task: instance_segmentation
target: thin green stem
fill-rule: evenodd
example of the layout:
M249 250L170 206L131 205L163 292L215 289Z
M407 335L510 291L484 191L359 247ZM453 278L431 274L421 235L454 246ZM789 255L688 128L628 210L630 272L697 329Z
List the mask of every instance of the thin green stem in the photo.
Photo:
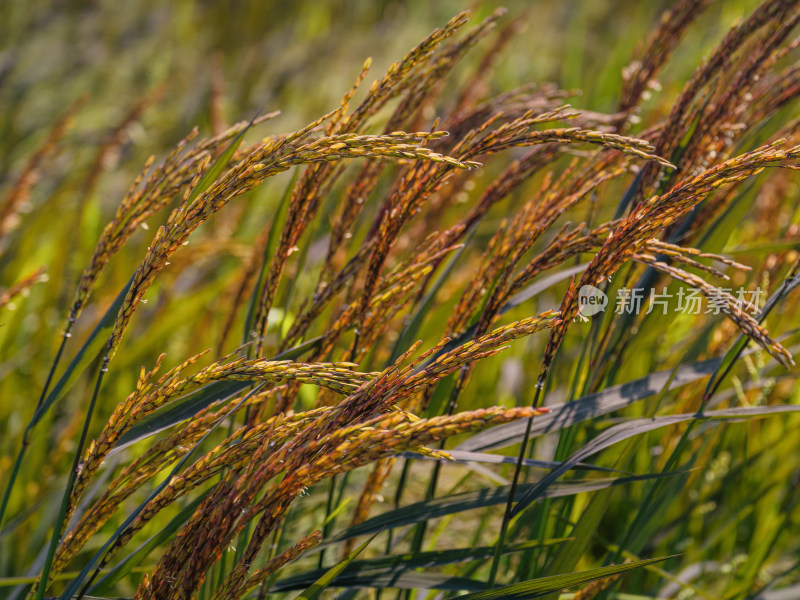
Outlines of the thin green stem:
M510 522L512 508L522 469L523 461L530 436L533 422L533 418L529 418L527 422L525 433L515 468L515 471L506 505L498 539L495 547L495 551L488 580L489 587L494 586ZM543 385L537 385L535 389L535 394L533 402L534 407L538 406Z
M0 504L0 529L2 529L6 512L10 499L11 492L14 486L19 473L21 464L24 456L30 443L30 436L33 429L35 416L43 403L48 392L58 365L66 345L67 339L70 337L72 325L76 322L74 318L70 318L55 357L52 363L44 386L40 396L33 416L24 431L21 445L16 457L9 479L6 485L2 500Z
M36 600L43 600L46 589L48 585L49 577L55 553L63 531L70 499L79 470L81 458L99 393L104 374L108 369L108 349L103 359L102 366L98 373L92 397L88 408L68 479L54 526L53 533L49 545L39 584L36 591Z
M333 506L336 483L336 476L334 475L329 480L329 484L326 505L326 510L325 515L326 521L323 526L323 539L328 537L331 527L331 520L327 520L333 510ZM319 553L318 562L318 568L323 568L323 564L325 553L324 547Z

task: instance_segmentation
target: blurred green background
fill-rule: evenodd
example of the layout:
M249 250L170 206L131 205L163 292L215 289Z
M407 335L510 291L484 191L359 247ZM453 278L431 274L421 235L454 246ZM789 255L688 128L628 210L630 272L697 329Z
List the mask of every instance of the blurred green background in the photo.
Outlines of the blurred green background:
M509 9L500 26L519 25L489 79L495 93L527 84L549 82L581 92L568 100L576 107L602 111L615 110L621 84L621 72L670 3L653 1L544 1L538 2L314 1L163 2L142 0L83 2L10 0L0 3L0 189L7 189L56 121L78 97L89 96L68 136L46 165L47 175L35 186L25 212L43 234L60 237L57 243L39 243L29 237L0 259L0 285L6 286L45 263L60 297L22 327L53 332L60 328L80 270L84 267L104 226L149 154L161 157L197 124L203 136L214 132L212 89L217 88L217 126L251 118L257 111L281 110L283 115L260 131L272 133L293 131L336 107L368 56L374 58L367 84L429 33L461 10L471 9L475 24L501 6ZM662 73L665 91L645 106L653 123L698 64L736 20L758 4L753 0L718 1L701 15ZM101 289L114 290L127 279L130 261L139 259L149 237L142 234L123 252L124 258L113 262ZM120 140L103 160L100 176L87 185L87 175L103 146L115 132ZM142 98L161 85L162 93L141 114L125 122ZM52 211L68 215L73 225L53 232ZM463 60L449 80L454 88L472 63Z

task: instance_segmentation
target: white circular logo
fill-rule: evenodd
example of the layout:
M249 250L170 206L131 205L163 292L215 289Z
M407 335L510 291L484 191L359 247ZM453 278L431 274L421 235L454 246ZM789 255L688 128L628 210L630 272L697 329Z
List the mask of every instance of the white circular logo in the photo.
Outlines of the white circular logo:
M603 291L591 285L583 285L580 289L578 294L579 302L579 315L586 317L592 316L604 311L608 304L608 297Z

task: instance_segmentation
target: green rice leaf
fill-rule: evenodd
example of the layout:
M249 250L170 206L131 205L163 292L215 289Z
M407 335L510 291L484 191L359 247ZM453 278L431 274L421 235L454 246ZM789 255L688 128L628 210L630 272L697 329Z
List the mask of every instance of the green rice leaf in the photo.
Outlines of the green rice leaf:
M346 558L320 576L314 583L303 592L297 596L295 600L316 600L320 595L353 560L365 550L378 534L378 532L350 553Z
M512 510L512 516L517 515L538 498L543 497L542 493L574 464L600 451L628 438L664 427L684 422L697 421L706 419L723 421L732 419L765 417L771 415L794 412L800 412L800 405L777 405L773 406L731 408L700 413L683 414L650 418L628 420L620 424L610 427L574 453L558 467L552 471L525 493Z
M506 502L511 486L501 486L493 488L486 488L475 491L460 493L411 504L368 519L336 535L322 543L328 544L343 541L354 537L371 534L386 528L391 529L478 508L498 505ZM601 479L567 481L551 487L545 491L543 497L552 498L571 496L582 493L592 492L613 486L660 477L664 477L672 474L660 474ZM515 498L520 499L537 484L522 484L517 487Z
M459 596L458 600L478 600L515 599L520 600L539 597L571 587L588 583L595 580L623 573L669 559L669 556L598 568L567 574L551 576L514 584L490 590Z
M495 550L492 546L412 553L351 562L333 581L332 585L339 587L391 587L404 589L429 588L459 590L486 587L483 582L467 580L431 573L423 574L441 578L423 581L418 578L419 573L414 569L429 569L445 565L489 558ZM319 569L280 580L272 587L272 591L286 591L304 588L326 571ZM555 538L522 543L505 548L506 553L520 552L529 549L556 545L565 542L569 538ZM473 587L460 587L468 584Z

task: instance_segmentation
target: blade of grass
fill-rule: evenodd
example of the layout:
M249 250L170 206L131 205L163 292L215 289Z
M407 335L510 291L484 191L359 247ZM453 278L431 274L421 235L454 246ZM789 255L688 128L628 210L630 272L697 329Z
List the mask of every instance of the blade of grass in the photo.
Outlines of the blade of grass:
M133 280L133 276L131 278L102 317L50 392L46 393L65 345L66 336L62 342L49 374L41 397L34 413L24 431L22 441L6 484L2 501L0 505L0 527L2 527L10 496L20 470L24 456L31 442L31 436L34 428L51 407L64 396L78 378L103 349L107 336L103 335L110 332L122 304Z
M379 531L354 550L343 560L320 576L312 585L295 598L298 600L316 600L325 589L332 584L336 578L356 557L360 555L379 533Z
M602 567L573 573L551 576L514 584L486 591L458 596L457 600L469 600L524 599L541 597L571 587L584 584L599 579L623 573L672 558L672 556L667 556L606 567Z
M485 488L475 491L456 494L431 500L414 503L368 519L335 535L321 544L318 548L359 536L371 534L386 528L392 529L468 510L501 504L507 500L511 486L500 486L493 488ZM596 491L611 486L622 485L632 482L672 475L639 475L627 477L600 479L567 481L551 486L543 492L543 497L555 498ZM520 484L514 498L522 498L523 494L532 489L537 484Z
M718 389L722 382L731 371L735 363L742 354L749 340L746 335L741 334L722 360L721 364L711 377L703 398L703 406L709 400ZM800 285L800 261L797 261L789 274L779 288L766 302L758 316L758 322L762 323L773 309L793 290Z
M285 220L290 198L298 178L299 169L295 169L285 189L278 206L268 236L267 243L264 249L260 270L256 285L251 295L245 320L242 343L248 343L254 324L256 303L263 287L268 265L277 248L279 233Z
M477 547L404 554L352 562L333 580L332 585L340 586L375 587L391 582L390 587L408 588L404 578L413 569L438 567L445 565L489 558L495 549L491 546ZM273 586L273 591L286 591L304 588L327 571L318 569L280 580ZM527 542L506 547L506 553L520 552L530 548L561 544L569 538L559 538Z
M111 569L95 584L89 589L89 593L96 595L109 594L113 592L113 585L127 575L133 572L149 555L153 550L166 541L187 521L209 492L206 491L190 502L164 527Z
M408 459L425 460L433 460L444 461L444 464L469 463L476 462L494 464L516 464L519 460L515 457L507 456L476 452L472 452L456 450L446 450L447 453L452 460L428 456L408 451L402 453L400 456ZM553 469L560 465L560 461L550 461L535 459L523 459L523 465L538 468ZM576 470L591 470L603 472L629 473L606 467L602 467L586 463L579 463L572 467Z
M72 465L57 514L41 575L41 579L36 591L36 600L43 600L49 581L49 576L56 549L61 538L62 533L66 525L66 515L70 498L78 473L84 446L87 438L92 415L97 402L104 373L108 370L105 361L98 373L92 396L83 425Z
M572 465L600 451L628 438L663 427L679 423L709 419L720 420L761 417L770 415L800 411L800 406L792 405L775 405L758 407L739 407L701 413L684 414L632 420L610 427L574 453L558 467L552 471L525 493L512 510L512 517L517 515L534 501L556 480Z
M711 375L721 365L721 359L716 358L680 366L670 382L671 371L660 371L632 381L614 386L567 403L551 405L549 413L536 418L530 433L536 435L554 432L587 420L605 415L628 406L640 400L656 394L669 382L669 389L675 389ZM524 434L526 423L521 421L498 426L476 434L454 448L461 451L481 451L497 449L519 442Z

